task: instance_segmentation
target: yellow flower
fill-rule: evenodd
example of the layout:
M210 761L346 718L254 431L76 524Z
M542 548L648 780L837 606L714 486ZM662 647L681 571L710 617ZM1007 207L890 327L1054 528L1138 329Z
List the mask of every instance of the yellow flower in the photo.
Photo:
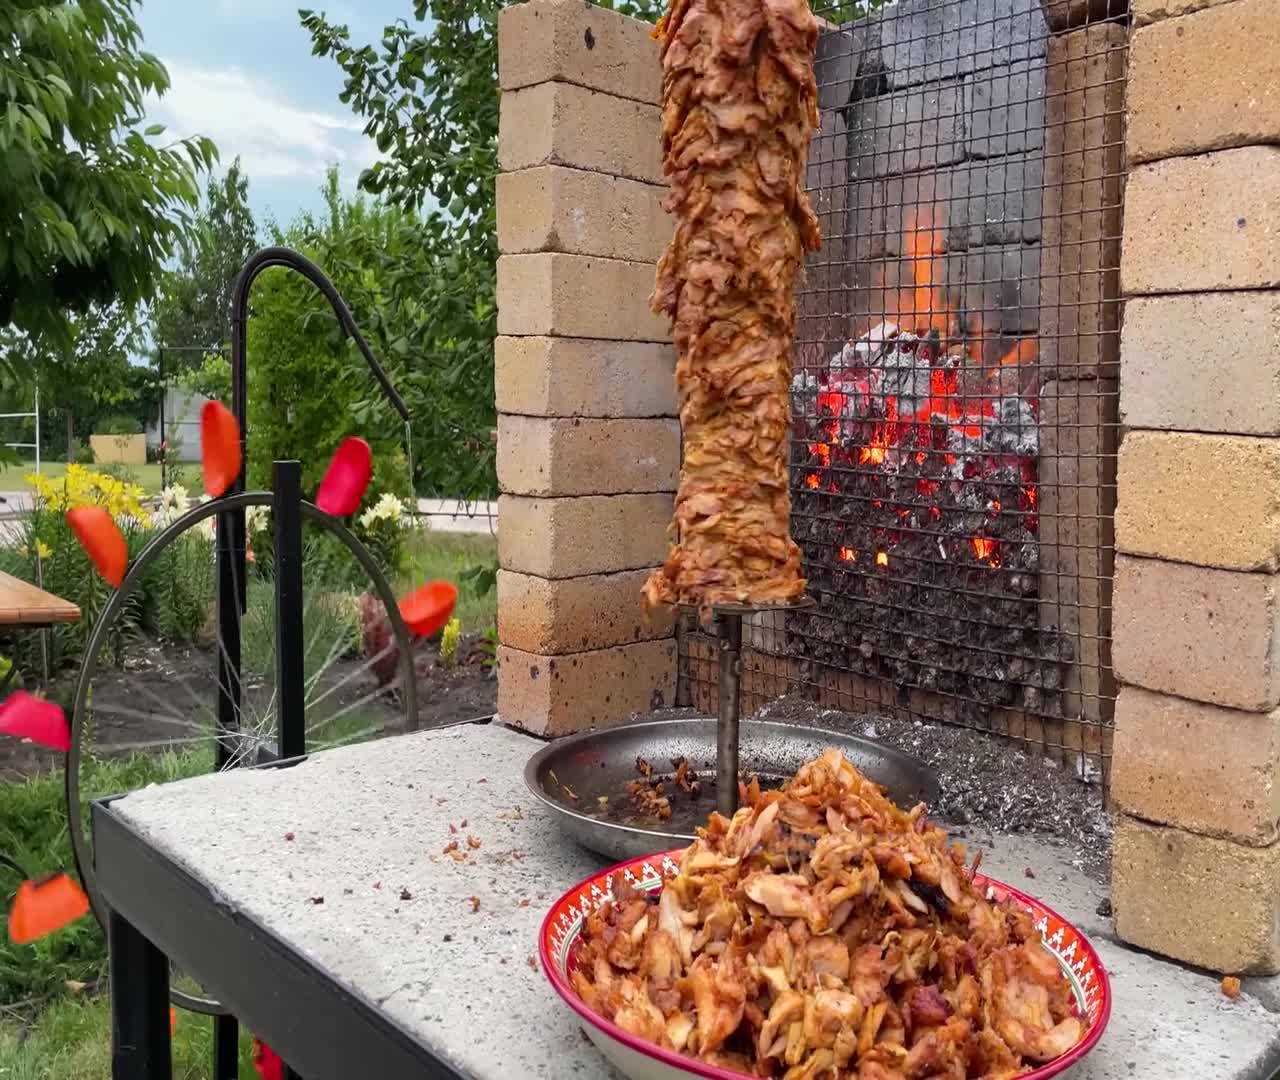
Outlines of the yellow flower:
M53 555L53 549L42 540L37 539L36 544L36 552L38 557L43 560L50 559Z
M124 483L107 474L94 471L73 464L68 466L64 476L58 479L34 474L27 478L35 494L37 503L41 508L53 512L61 512L83 506L94 505L103 507L114 517L130 518L144 525L150 524L150 516L144 508L141 501L145 494L139 486Z

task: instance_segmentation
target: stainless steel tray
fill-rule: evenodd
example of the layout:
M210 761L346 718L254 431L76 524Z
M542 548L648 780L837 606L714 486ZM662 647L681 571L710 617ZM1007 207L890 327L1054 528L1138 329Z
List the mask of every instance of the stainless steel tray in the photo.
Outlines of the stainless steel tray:
M616 861L680 846L694 839L694 826L703 823L715 806L716 720L712 717L643 722L574 736L547 745L528 761L524 780L535 797L553 810L563 833L584 846ZM874 742L841 733L774 722L746 720L741 723L740 769L743 777L758 775L763 786L776 786L828 747L835 747L902 806L934 802L939 794L936 779L925 765L913 757ZM672 772L671 758L685 757L704 790L696 801L678 790L671 795L672 817L659 825L647 821L641 825L626 822L628 783L637 779L636 758L644 757L658 774ZM598 799L607 795L609 805L602 809Z

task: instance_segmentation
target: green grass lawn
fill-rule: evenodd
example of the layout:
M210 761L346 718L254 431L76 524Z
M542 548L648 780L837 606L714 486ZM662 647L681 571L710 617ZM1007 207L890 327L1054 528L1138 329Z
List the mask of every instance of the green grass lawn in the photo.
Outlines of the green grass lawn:
M104 994L87 997L63 997L25 1021L12 1016L0 1019L0 1080L111 1080L109 1002ZM174 1080L208 1080L212 1073L212 1023L209 1017L179 1011L172 1047ZM255 1077L251 1059L250 1036L242 1030L240 1045L240 1077Z
M31 490L26 478L34 471L34 463L27 463L20 466L0 467L0 491L16 492ZM157 464L126 467L136 482L149 494L157 494L161 489L161 466ZM182 466L181 471L181 481L193 496L203 492L199 463ZM43 461L40 470L43 475L55 478L65 475L66 463L58 461ZM100 468L97 466L86 466L86 468Z

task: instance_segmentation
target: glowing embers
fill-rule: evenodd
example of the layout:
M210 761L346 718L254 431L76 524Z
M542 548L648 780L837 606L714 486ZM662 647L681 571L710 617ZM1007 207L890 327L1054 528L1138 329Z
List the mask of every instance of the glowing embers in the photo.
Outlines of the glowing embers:
M974 551L979 559L991 566L996 567L1000 565L997 542L987 537L975 537L970 541Z
M959 265L944 252L947 221L918 213L903 239L897 282L870 282L885 287L885 311L852 326L856 334L820 369L800 370L793 381L793 528L819 608L788 621L788 650L800 659L939 693L953 710L1011 705L1056 716L1062 708L1064 665L1075 659L1066 637L1043 621L1039 537L1040 390L1037 339L1004 337L947 288L946 267Z

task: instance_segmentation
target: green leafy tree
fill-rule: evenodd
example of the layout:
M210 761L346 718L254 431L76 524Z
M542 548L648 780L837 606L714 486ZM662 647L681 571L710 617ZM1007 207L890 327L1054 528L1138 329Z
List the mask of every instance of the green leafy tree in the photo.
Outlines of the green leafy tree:
M145 94L164 94L170 82L160 60L143 50L132 0L20 0L0 4L0 326L11 325L33 337L52 336L65 346L74 336L70 314L119 303L128 307L150 297L160 265L173 254L188 227L198 199L197 175L216 160L216 150L208 139L190 139L159 147L150 141L164 131L155 125L142 130Z
M230 339L229 306L233 284L242 265L259 247L257 228L248 200L248 178L242 171L238 157L222 176L209 178L203 207L196 218L190 239L183 244L176 267L162 274L158 299L151 305L153 339L156 345L188 349L224 344ZM176 371L198 366L201 359L199 353L175 353L165 368Z
M24 381L39 387L42 408L60 413L65 424L67 461L74 461L77 447L77 431L87 434L86 428L104 407L136 402L143 388L138 381L144 377L131 366L130 356L136 354L142 336L134 313L120 303L106 307L94 306L69 320L69 337L65 346L46 338L33 338L11 328L0 333L0 348Z
M496 22L505 0L416 0L412 9L417 28L402 20L386 27L378 46L354 44L348 28L312 11L300 11L303 27L311 34L314 54L335 60L347 78L341 98L362 120L384 157L360 175L360 188L396 206L418 210L429 200L436 208L413 226L420 232L417 248L385 260L382 273L397 333L389 346L407 365L405 392L417 432L416 479L422 490L453 496L486 497L496 489L493 448L487 433L494 423L493 343L496 332L496 259L495 177L497 169L498 98ZM653 21L665 6L657 0L622 0L606 6Z

